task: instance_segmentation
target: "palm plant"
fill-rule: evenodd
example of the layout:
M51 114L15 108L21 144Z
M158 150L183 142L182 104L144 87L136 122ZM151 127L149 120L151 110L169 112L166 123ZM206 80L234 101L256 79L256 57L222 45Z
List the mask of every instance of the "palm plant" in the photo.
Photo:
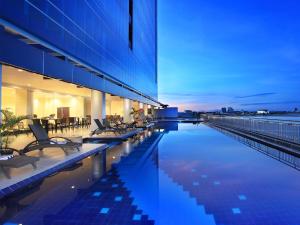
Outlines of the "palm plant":
M28 116L16 116L11 112L7 110L1 110L2 116L0 124L0 148L3 149L8 148L9 142L9 131L11 130L19 123L23 120L26 119L28 119Z
M133 118L135 122L136 122L138 126L142 126L144 124L145 118L144 111L143 109L139 109L137 110L133 108L132 107L131 115L133 115Z

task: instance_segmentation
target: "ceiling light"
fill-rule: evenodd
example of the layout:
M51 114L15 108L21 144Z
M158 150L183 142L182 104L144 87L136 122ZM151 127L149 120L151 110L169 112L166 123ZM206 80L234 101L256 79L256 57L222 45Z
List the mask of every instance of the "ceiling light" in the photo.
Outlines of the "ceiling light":
M19 69L16 70L19 72L23 72L25 70Z

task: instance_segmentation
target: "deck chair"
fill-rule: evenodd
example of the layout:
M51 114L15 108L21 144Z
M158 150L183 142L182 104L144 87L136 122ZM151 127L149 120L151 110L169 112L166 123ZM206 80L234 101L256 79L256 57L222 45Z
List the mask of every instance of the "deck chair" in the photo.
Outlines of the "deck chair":
M110 122L106 119L103 119L104 127L105 125L106 129L113 129L117 131L115 132L121 133L119 134L127 132L128 130L128 128L126 127L121 126L122 124L121 125L115 124L115 126L111 126Z
M0 160L0 168L6 177L9 179L11 178L9 171L8 172L7 168L19 168L30 164L35 170L36 168L36 163L39 159L38 157L28 156L21 154L21 152L15 149L10 148L6 148L6 150L0 150L0 154L3 155L9 155L14 153L14 152L18 153L18 155L14 155L13 157L6 160Z
M26 153L30 151L37 150L41 150L41 151L45 148L59 148L63 150L66 155L68 154L67 149L77 149L79 152L81 144L73 142L69 139L64 137L57 137L59 136L49 138L49 137L45 129L39 124L31 124L33 125L29 125L30 130L32 131L36 139L36 140L30 143L22 150L21 151L22 153ZM61 143L57 140L55 139L60 139L64 141L64 143Z
M105 133L103 132L108 132L117 133L117 130L112 128L108 128L103 125L99 119L94 119L95 124L96 123L97 127L93 132L92 130L91 135Z

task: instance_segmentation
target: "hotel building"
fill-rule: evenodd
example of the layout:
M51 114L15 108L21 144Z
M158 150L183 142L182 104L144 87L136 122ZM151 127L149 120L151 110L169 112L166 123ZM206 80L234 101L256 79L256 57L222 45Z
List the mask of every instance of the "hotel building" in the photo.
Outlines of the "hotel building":
M41 118L53 115L60 117L66 116L83 118L90 117L91 121L95 118L103 118L107 115L121 115L127 123L131 120L130 112L132 107L138 109L143 107L145 114L150 113L152 109L161 105L157 98L157 0L92 0L45 0L41 1L31 0L0 0L0 65L1 109L7 109L18 115L30 115Z

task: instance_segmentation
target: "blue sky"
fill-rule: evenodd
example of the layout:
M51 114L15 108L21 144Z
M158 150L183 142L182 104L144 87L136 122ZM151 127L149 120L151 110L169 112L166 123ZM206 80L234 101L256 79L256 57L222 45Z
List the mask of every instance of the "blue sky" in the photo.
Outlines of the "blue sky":
M158 0L158 54L159 100L172 106L177 106L181 109L206 110L214 110L226 106L231 106L236 109L253 110L264 108L272 110L292 110L296 107L300 108L300 1L296 0L225 0Z

